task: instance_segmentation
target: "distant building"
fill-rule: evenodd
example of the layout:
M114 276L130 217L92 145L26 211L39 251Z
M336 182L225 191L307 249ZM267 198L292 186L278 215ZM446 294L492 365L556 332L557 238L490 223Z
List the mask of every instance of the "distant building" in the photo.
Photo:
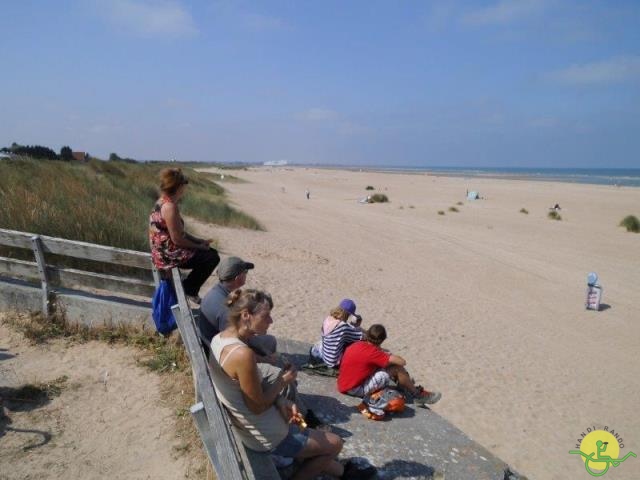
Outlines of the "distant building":
M266 161L262 164L265 166L285 166L288 164L287 160L277 160L275 161Z
M72 152L72 156L74 160L75 160L83 162L88 160L89 156L87 152Z
M7 153L1 152L0 153L0 159L6 159L11 158L11 155Z

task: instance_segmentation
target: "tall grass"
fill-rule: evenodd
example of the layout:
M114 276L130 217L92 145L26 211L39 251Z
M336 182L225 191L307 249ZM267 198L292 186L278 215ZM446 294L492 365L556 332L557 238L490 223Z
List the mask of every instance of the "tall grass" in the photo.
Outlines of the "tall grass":
M159 164L136 164L121 162L103 162L95 159L85 163L31 160L26 157L0 161L0 228L5 228L143 251L148 251L147 227L149 214L157 197L157 173L167 165ZM185 168L185 173L190 179L189 189L184 200L183 213L205 222L256 229L261 228L257 221L227 205L222 188L194 170Z

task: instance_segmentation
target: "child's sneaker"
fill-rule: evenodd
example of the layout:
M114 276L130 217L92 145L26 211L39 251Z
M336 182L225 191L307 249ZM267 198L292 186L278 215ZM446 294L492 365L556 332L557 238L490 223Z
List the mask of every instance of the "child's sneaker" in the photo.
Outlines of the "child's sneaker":
M380 421L384 419L384 413L383 415L379 415L372 412L367 407L364 402L361 402L357 407L357 408L366 418L371 420Z
M431 405L436 403L440 400L442 396L440 392L430 391L425 390L422 386L417 386L417 392L413 396L415 404L419 406Z

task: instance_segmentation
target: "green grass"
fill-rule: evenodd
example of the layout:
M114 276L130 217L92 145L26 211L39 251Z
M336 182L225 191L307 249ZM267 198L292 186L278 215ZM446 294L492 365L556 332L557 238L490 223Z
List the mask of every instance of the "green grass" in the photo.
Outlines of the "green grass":
M372 203L385 203L389 202L389 200L386 194L377 193L373 195L372 195L370 199L371 204Z
M627 232L640 233L640 220L636 216L632 215L628 215L620 222L619 226L626 228Z
M106 162L93 159L85 163L35 160L18 156L18 158L0 161L0 228L22 231L141 251L149 251L147 232L149 214L158 196L158 172L168 164L155 163L147 164L119 162ZM257 229L263 229L256 220L228 205L223 188L211 181L209 174L200 174L190 168L180 165L189 179L189 187L182 203L182 213L201 221L221 225ZM1 254L15 256L15 249L3 248Z
M525 214L529 214L529 211L525 208L521 208L519 212Z
M563 219L562 218L560 214L555 210L550 210L547 216L550 219L559 221Z

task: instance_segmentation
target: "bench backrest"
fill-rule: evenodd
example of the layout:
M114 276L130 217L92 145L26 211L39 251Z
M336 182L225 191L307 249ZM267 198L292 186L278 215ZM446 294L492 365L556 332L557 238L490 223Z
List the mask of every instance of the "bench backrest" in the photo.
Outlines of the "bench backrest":
M180 274L177 268L171 272L178 302L172 309L184 344L189 356L193 372L196 394L196 403L191 410L206 450L218 478L227 480L246 479L279 480L280 476L271 459L269 454L256 452L245 447L235 434L235 429L232 425L226 409L219 403L207 361L199 338L193 314L187 302L181 282Z
M34 256L34 261L19 260L0 256L0 275L31 281L40 282L43 292L43 311L48 311L49 296L52 288L58 287L80 290L96 289L151 297L158 282L158 274L151 262L151 254L142 252L41 235L4 229L0 229L0 245L31 250ZM65 268L48 265L46 261L46 254L52 254L89 260L142 269L142 275L145 279L132 278L125 275L96 273L76 268Z

